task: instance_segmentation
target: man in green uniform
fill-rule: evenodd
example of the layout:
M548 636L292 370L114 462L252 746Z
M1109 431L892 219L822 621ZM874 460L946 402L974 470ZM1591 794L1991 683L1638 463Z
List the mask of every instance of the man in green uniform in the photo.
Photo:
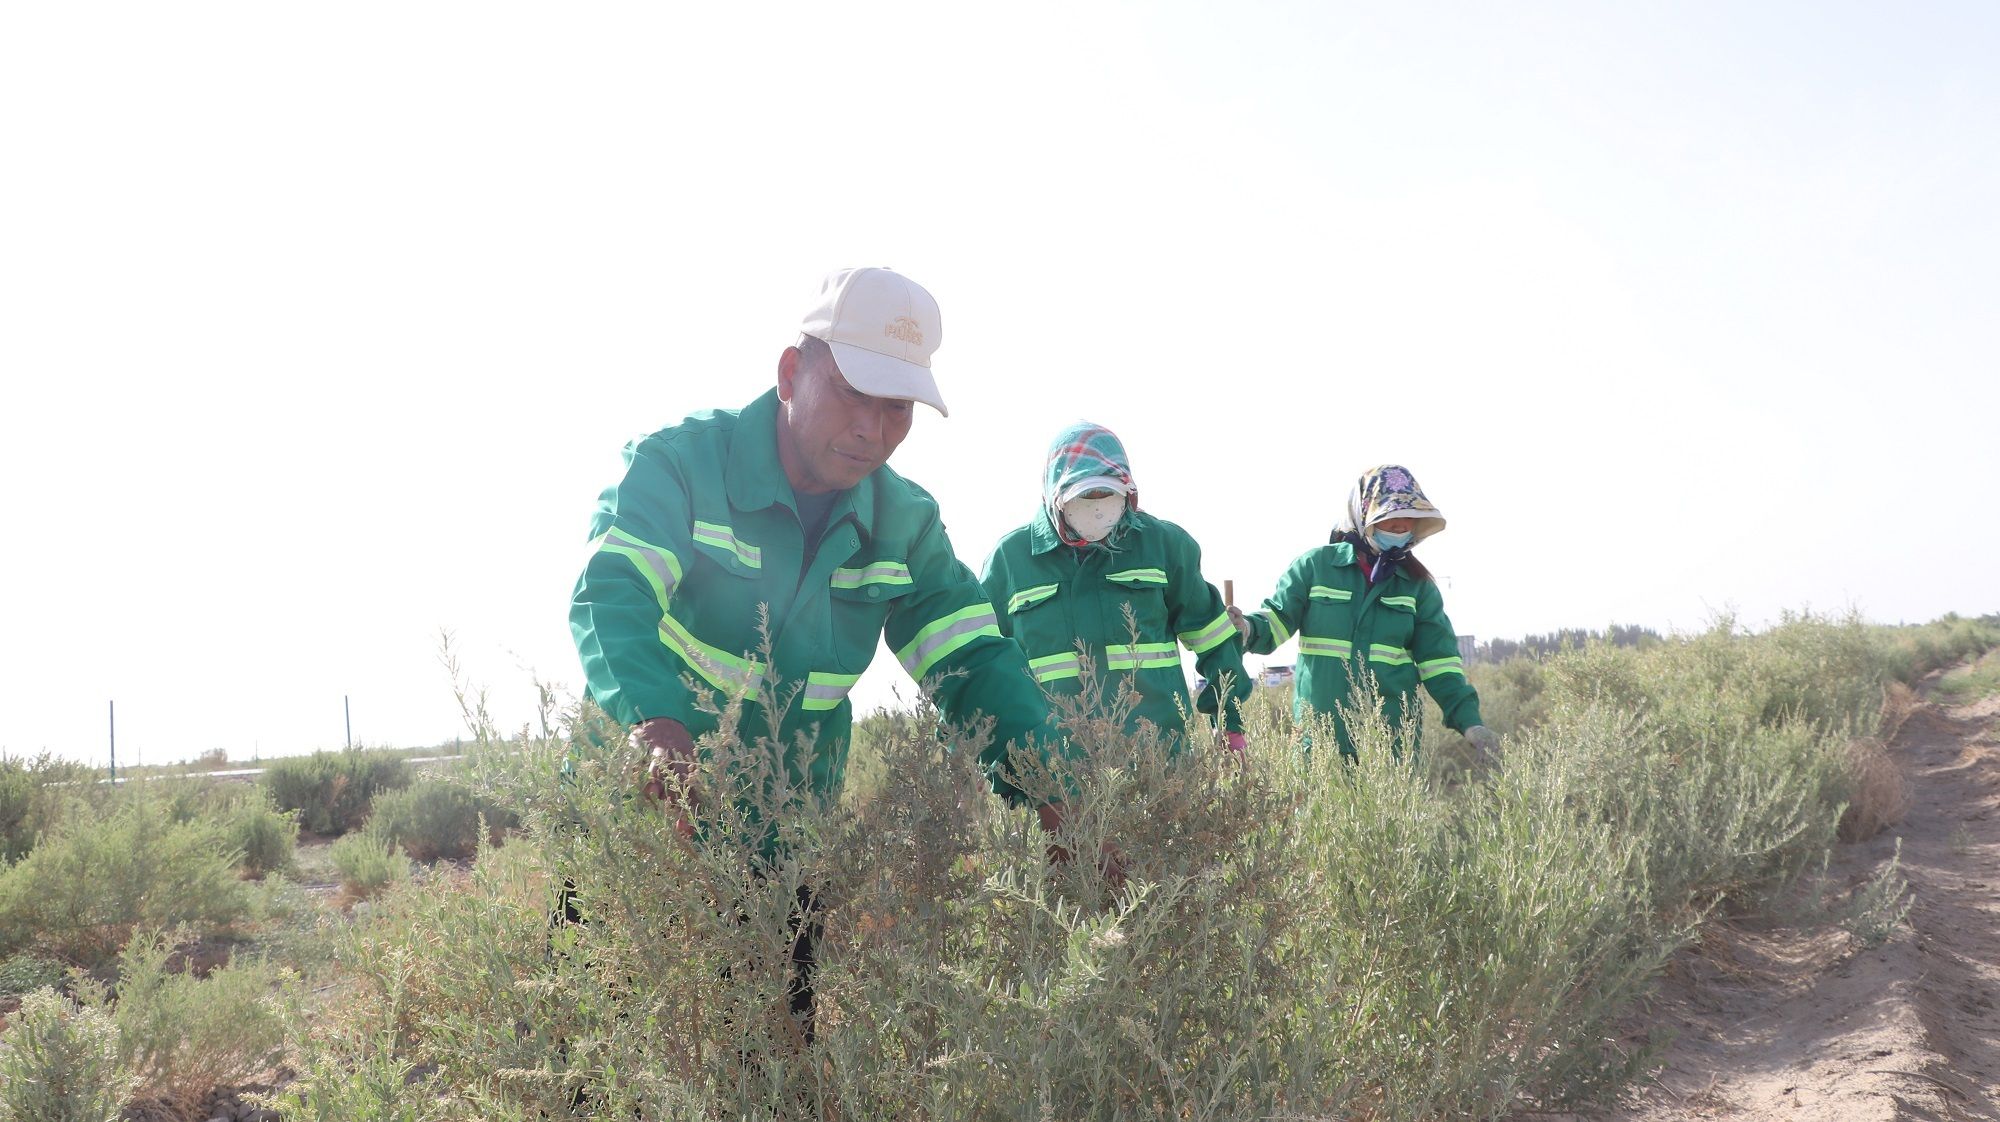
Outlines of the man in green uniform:
M915 401L946 412L929 364L942 332L936 303L922 287L887 269L862 268L830 275L798 341L779 356L776 387L740 410L701 412L628 445L625 476L601 495L592 523L593 551L573 593L570 620L592 699L643 743L660 771L690 776L698 738L719 725L697 702L698 690L741 709L743 743L769 738L794 779L818 794L836 794L843 780L851 721L849 693L885 637L912 679L936 681L935 696L946 718L963 723L983 713L997 721L991 744L981 757L997 792L1018 797L1005 764L1009 744L1035 742L1048 720L1047 705L1030 680L1020 648L1003 636L982 588L955 555L932 497L885 465L910 429ZM773 722L755 698L766 687L791 704ZM759 606L769 612L769 662L760 651Z
M885 637L910 677L931 684L945 718L958 723L993 717L993 739L980 757L995 791L1018 801L1006 758L1012 745L1043 750L1050 713L1018 646L1002 635L983 589L955 555L932 497L885 465L911 428L915 401L947 412L929 365L942 333L937 304L921 286L887 269L861 268L833 273L778 365L776 387L740 410L700 412L627 446L625 475L602 493L592 523L593 550L573 593L570 621L593 701L624 726L653 763L648 794L674 803L693 792L700 738L721 724L700 698L741 714L737 732L744 746L769 745L795 786L831 798L842 785L851 728L849 693ZM803 888L793 926L791 1008L811 1040L817 900ZM1060 827L1059 807L1038 807L1045 828ZM768 611L768 653L760 630L760 608Z

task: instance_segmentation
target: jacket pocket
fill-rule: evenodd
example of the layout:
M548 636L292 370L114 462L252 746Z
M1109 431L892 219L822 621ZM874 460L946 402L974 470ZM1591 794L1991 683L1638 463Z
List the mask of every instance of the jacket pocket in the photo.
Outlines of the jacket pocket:
M692 525L692 539L697 553L711 561L719 568L736 576L753 579L763 577L763 552L761 548L740 538L733 525L696 519Z
M836 670L858 674L870 664L882 641L883 626L891 610L915 588L906 563L900 559L877 559L832 570L828 591L831 606L833 658Z
M1166 596L1168 580L1165 571L1155 568L1128 568L1105 575L1106 584L1102 640L1108 644L1130 644L1132 627L1125 617L1123 608L1129 603L1137 627L1138 641L1142 643L1173 642L1174 638L1169 626Z

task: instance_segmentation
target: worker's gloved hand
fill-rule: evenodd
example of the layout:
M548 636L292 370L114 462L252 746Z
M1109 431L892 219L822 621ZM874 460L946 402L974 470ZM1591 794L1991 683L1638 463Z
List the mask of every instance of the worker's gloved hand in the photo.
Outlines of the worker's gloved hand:
M1245 734L1241 732L1226 732L1222 734L1223 748L1239 761L1243 760L1247 746Z
M1226 609L1232 624L1236 629L1242 643L1247 646L1252 640L1254 636L1254 630L1242 611L1233 604Z
M642 790L648 798L665 804L675 815L675 828L684 837L692 837L694 831L686 812L695 801L694 776L697 765L697 756L692 736L680 722L667 718L653 718L632 728L629 738L633 745L647 756L648 762Z
M1495 763L1499 760L1501 739L1498 733L1483 725L1475 725L1465 730L1464 735L1477 754L1481 762L1489 764Z

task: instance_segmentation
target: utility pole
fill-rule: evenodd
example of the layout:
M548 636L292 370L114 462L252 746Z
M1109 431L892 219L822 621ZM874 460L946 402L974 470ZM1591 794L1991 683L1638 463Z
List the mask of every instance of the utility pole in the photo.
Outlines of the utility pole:
M351 711L348 695L343 695L343 708L346 731L346 748L351 749L353 745L351 727Z
M109 736L110 746L110 778L114 787L117 779L116 762L115 707L115 700L110 700L108 704Z

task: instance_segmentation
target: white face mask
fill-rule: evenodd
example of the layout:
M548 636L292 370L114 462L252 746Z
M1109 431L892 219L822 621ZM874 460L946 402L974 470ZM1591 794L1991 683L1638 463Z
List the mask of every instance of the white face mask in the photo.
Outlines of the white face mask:
M1078 537L1089 542L1102 541L1117 525L1126 510L1126 496L1116 494L1099 498L1075 498L1062 505L1063 518Z

